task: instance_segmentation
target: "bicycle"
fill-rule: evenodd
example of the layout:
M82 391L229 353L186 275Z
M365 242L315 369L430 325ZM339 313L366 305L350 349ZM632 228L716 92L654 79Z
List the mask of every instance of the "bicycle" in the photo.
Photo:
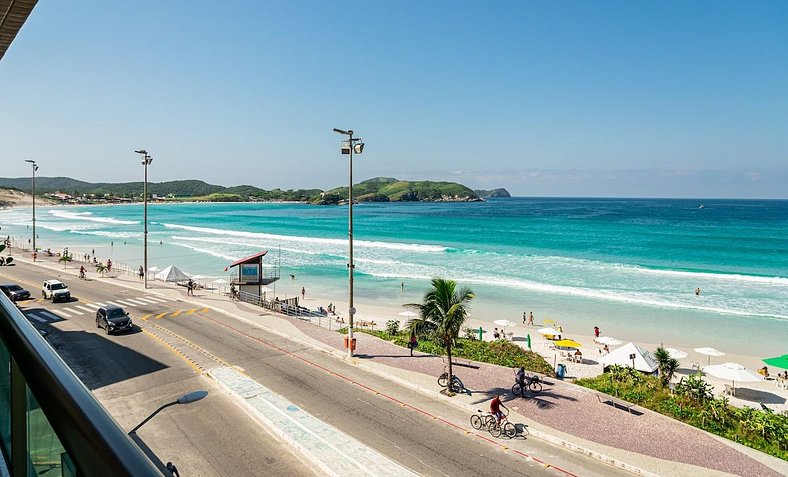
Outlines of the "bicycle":
M497 438L501 436L502 434L509 438L513 438L518 433L515 425L508 421L508 408L500 420L496 420L491 414L492 420L488 428L488 430L493 437Z
M471 424L473 428L477 430L488 429L495 424L495 417L489 412L485 413L481 410L477 408L477 413L472 415L470 419Z
M518 380L512 387L512 393L515 395L519 395L525 398L525 391L528 390L535 394L536 393L541 392L543 388L541 382L540 378L536 375L526 375L524 381L525 382L521 384Z
M449 391L457 393L462 393L465 389L464 385L459 377L455 374L452 375L452 385ZM448 385L448 375L447 366L444 367L444 372L438 377L437 382L442 388L446 388Z

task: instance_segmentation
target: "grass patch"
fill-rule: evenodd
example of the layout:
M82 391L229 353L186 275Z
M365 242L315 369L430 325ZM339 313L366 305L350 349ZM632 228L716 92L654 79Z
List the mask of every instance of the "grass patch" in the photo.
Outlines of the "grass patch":
M545 361L543 357L537 353L525 350L516 344L506 341L494 341L490 342L458 337L452 350L452 357L466 359L513 368L523 367L527 370L547 375L553 375L554 371L551 365ZM355 329L355 332L361 332L372 335L384 340L392 342L398 346L407 347L409 340L409 334L405 332L390 334L386 331L377 331L362 329ZM420 338L416 350L426 353L438 355L444 355L445 351L443 347L433 340ZM347 327L337 330L343 334L347 332Z
M628 368L611 367L611 371L596 377L576 380L575 384L603 392L659 413L782 459L788 461L788 413L775 413L753 409L748 407L742 408L731 406L726 398L716 398L711 393L711 386L706 383L699 374L682 379L673 392L662 386L658 378L641 374Z

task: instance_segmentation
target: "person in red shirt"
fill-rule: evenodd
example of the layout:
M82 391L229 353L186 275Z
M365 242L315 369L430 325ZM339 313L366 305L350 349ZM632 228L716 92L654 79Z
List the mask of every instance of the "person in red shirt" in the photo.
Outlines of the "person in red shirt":
M501 407L507 410L508 414L508 408L504 405L502 403L500 398L503 396L498 395L493 398L490 404L490 411L492 415L496 418L496 423L500 424L501 419L505 418L506 415L501 411Z

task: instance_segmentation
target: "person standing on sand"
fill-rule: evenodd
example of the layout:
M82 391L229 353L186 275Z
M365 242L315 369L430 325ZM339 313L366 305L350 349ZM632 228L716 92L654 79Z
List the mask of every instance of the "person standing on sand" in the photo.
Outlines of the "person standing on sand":
M599 339L600 334L600 330L598 326L594 326L594 340L595 342L598 337Z
M534 326L534 317L532 312L529 312L528 322L527 325Z
M301 293L302 297L302 302L305 298L305 287L302 287Z
M523 312L523 324L527 324L527 312Z

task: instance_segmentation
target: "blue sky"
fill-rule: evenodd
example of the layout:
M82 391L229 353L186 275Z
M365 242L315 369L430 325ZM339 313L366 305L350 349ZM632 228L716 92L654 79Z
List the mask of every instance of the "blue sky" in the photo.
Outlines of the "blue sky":
M350 1L214 2L188 1L74 2L40 2L0 64L0 80L4 93L0 117L3 175L13 177L29 175L24 159L35 158L46 176L64 175L91 181L128 181L141 179L142 169L133 150L144 146L155 158L149 175L152 181L194 178L225 185L246 183L266 188L333 187L347 183L347 156L341 156L334 127L354 129L366 142L365 153L353 160L356 180L378 176L457 181L475 188L507 187L515 196L751 197L788 198L788 4L782 2L578 2Z

